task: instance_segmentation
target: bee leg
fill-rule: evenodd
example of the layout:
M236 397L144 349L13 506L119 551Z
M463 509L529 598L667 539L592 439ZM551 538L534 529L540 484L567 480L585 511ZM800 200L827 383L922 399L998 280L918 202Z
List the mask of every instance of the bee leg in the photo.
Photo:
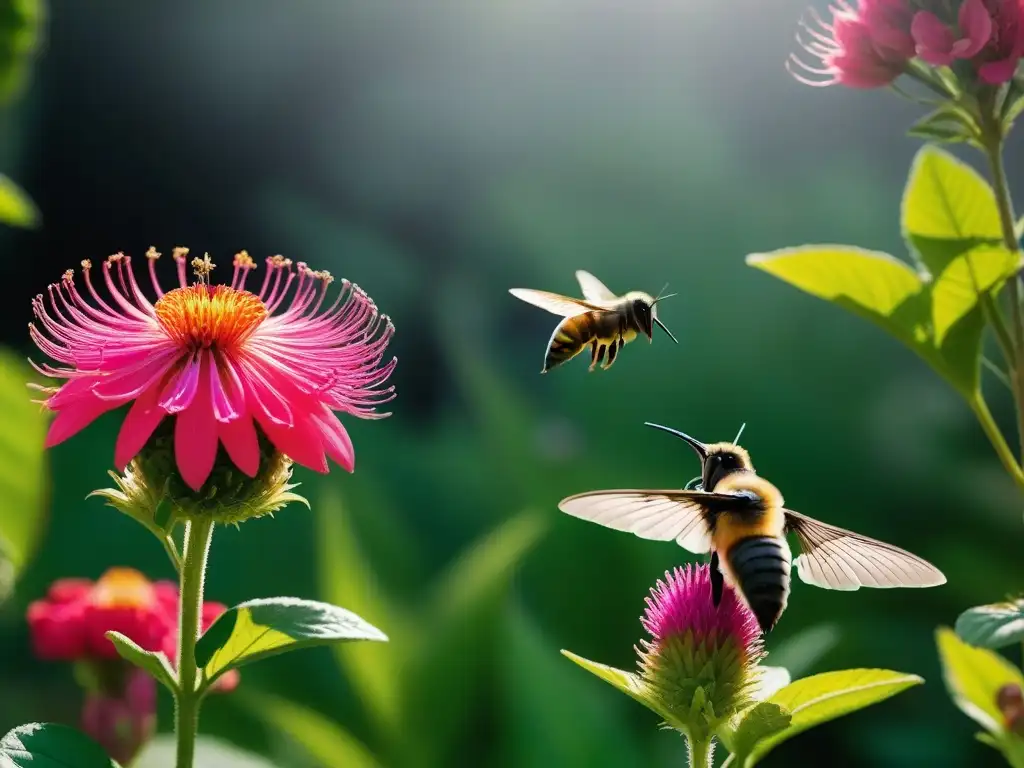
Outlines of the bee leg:
M598 359L597 355L598 351L598 342L595 340L591 345L591 363L587 371L593 371L597 363Z
M596 354L591 365L590 370L593 370L594 366L601 363L604 361L607 348L604 344L598 344L595 341L596 347ZM601 365L603 369L605 366Z
M619 344L613 341L613 343L608 346L608 353L607 362L602 368L607 369L611 367L615 361L619 350L621 348Z
M724 583L724 579L719 567L719 559L717 551L712 553L710 564L710 576L712 592L712 601L715 608L720 604L723 592Z

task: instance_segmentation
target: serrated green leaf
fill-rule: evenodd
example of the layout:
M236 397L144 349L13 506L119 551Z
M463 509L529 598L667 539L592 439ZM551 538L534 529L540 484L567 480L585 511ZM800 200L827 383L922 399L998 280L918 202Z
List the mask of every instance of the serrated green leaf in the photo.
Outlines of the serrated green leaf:
M349 768L381 768L381 764L366 746L341 726L318 712L302 705L267 693L241 689L236 695L237 700L252 714L294 742L323 768L335 768L340 765Z
M935 146L925 146L916 154L902 200L902 227L905 235L938 239L957 240L976 238L997 240L1002 237L1002 231L993 190L988 183L978 172L949 153Z
M964 611L958 618L955 625L956 634L966 643L975 646L996 649L1024 641L1024 598L995 604L979 606Z
M217 738L200 735L196 738L193 768L277 768L274 764L259 755L243 750L232 744ZM166 768L175 765L177 744L174 734L160 734L146 744L132 763L131 768ZM346 762L346 766L350 765L357 766Z
M326 603L287 597L277 597L247 601L231 608L219 617L197 642L195 653L196 662L203 671L204 685L209 685L227 671L267 657L302 648L341 642L362 641L387 641L387 636L350 611Z
M109 758L100 746L82 733L66 726L49 723L31 723L19 726L6 734L0 742L0 768L119 768L118 764Z
M988 731L998 736L1003 734L1002 716L996 704L997 693L1002 686L1011 682L1024 687L1024 677L1018 669L1000 655L991 650L970 646L959 638L954 631L948 628L939 628L936 637L946 685L956 705L968 716Z
M881 669L852 669L819 674L798 680L775 693L768 701L776 704L791 714L792 720L787 728L763 739L752 750L745 766L754 765L778 745L808 729L883 701L912 686L923 683L923 679L917 676Z
M40 224L41 214L29 196L7 176L0 174L0 223L14 227L35 229Z
M973 248L952 260L935 279L931 287L933 331L937 345L942 344L950 329L977 306L981 295L998 289L1018 269L1018 257L1003 246L983 244Z
M662 709L658 703L648 695L647 689L640 677L633 673L628 672L584 658L563 649L560 653L581 667L614 687L650 710L667 723L682 731L688 730L688 725L672 713L667 710Z
M113 644L119 655L130 663L147 671L173 694L177 691L176 675L167 658L162 652L151 652L144 649L121 633L114 631L109 631L104 634Z
M7 350L0 350L0 412L4 413L0 427L0 560L7 559L13 567L15 577L19 574L34 550L44 527L44 493L46 485L46 453L43 448L49 418L39 405L30 401L32 395L26 388L26 383L36 378L31 369Z
M412 631L408 620L385 595L376 579L357 538L350 515L337 491L332 489L323 493L315 508L321 595L334 603L343 604L396 639L395 648L389 647L385 654L380 647L358 643L338 644L332 649L359 696L367 705L380 727L400 738L401 718L400 673L407 650L405 644Z
M758 743L765 739L781 732L791 725L792 715L774 702L762 701L746 711L737 726L720 729L719 735L732 756L732 765L743 768Z

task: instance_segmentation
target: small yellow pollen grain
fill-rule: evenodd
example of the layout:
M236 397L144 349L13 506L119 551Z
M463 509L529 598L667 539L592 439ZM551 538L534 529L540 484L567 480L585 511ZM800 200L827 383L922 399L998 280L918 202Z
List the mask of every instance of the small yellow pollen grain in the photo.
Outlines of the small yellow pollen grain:
M147 259L154 260L154 261L160 258L162 254L156 250L154 246L150 246L145 255Z
M91 260L86 259L81 261L81 266L84 270L88 270L92 268L92 264Z
M126 257L123 252L119 252L108 256L107 261L109 263L116 263L120 261Z
M191 265L194 271L195 275L199 278L201 282L206 282L210 274L216 266L212 261L207 252L202 259L196 258L192 260Z
M63 273L63 280L67 282L73 282L74 275L74 271L69 269Z
M243 268L254 269L256 266L255 262L251 257L246 250L242 250L234 256L233 266Z
M189 252L189 248L180 246L174 248L172 254L173 258L177 261L183 261L187 256Z

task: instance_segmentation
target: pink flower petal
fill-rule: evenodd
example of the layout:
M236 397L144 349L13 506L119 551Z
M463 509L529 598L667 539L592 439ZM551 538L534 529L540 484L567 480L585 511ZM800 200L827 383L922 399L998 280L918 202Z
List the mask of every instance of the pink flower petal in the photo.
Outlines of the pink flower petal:
M324 449L317 430L311 421L305 420L297 422L294 427L284 427L257 413L256 418L263 430L276 448L294 461L315 471L326 473L328 469Z
M224 360L224 370L215 362L209 366L210 383L214 416L219 422L228 422L237 418L244 409L244 395L240 383L231 363Z
M243 472L250 477L255 477L259 469L260 455L258 439L251 413L244 413L233 421L219 423L217 429L220 440L233 463Z
M60 411L50 426L46 438L45 447L50 448L62 442L82 430L102 414L119 406L121 402L100 399L91 395L87 398L84 398Z
M158 392L157 386L152 386L135 401L122 424L116 444L114 464L118 471L123 471L127 465L142 449L167 412L157 404Z
M959 11L958 24L963 39L955 45L956 55L960 58L970 59L977 55L982 50L992 37L993 29L992 19L985 5L983 0L965 0Z
M335 414L324 406L314 417L320 428L321 437L327 456L348 472L354 472L355 459L354 447L346 429Z
M951 53L954 42L953 32L934 14L928 11L920 11L914 16L911 26L911 34L915 41L917 55L923 60L930 64L938 66L949 65L955 59Z
M168 383L160 395L159 405L169 413L177 413L189 408L199 388L200 362L200 355L194 355Z
M1009 81L1015 74L1019 61L1019 57L1014 57L1000 61L990 62L985 64L980 67L978 72L980 79L987 83L995 85L1001 84Z
M218 444L216 422L213 415L208 376L197 375L197 386L190 406L178 414L175 426L174 444L176 461L179 472L184 480L193 490L198 491L209 476L215 462ZM196 368L205 367L211 363L211 353L205 352Z

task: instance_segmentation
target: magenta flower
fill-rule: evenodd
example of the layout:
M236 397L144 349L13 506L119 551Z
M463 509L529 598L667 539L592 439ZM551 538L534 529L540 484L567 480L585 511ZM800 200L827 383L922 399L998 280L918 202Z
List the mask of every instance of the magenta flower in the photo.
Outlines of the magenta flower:
M916 53L924 62L937 66L949 66L956 59L973 59L990 40L993 30L993 21L983 0L965 0L959 10L956 31L950 27L933 12L924 10L917 12L912 20L911 33L916 45Z
M128 766L147 742L152 738L156 729L156 682L144 670L130 667L125 674L126 679L121 684L121 690L115 692L105 691L89 692L86 696L81 717L82 730L102 746L109 756L122 765Z
M260 466L259 430L283 454L312 470L328 472L327 457L349 471L354 469L354 446L334 411L361 418L383 418L375 407L394 398L393 388L383 388L397 360L380 365L394 327L361 289L344 279L333 302L326 302L333 277L277 256L269 258L259 292L247 290L246 283L257 264L243 251L235 257L231 285L209 285L210 258L192 260L199 282L187 284L186 248L174 249L179 286L165 293L156 277L155 264L160 255L152 247L146 255L156 301L152 304L138 287L129 257L119 253L106 259L101 270L111 300L102 299L93 282L91 262L82 262L85 291L79 289L70 270L48 292L49 304L39 295L32 304L40 325L29 326L36 345L61 366L39 365L41 373L66 382L58 388L48 388L44 404L57 413L47 437L47 447L64 442L105 412L132 402L117 439L114 462L120 471L140 452L166 415L174 416L174 457L179 473L190 488L197 492L211 474L220 445L242 473L254 478Z
M646 600L647 607L641 623L652 639L640 641L640 674L654 696L668 712L690 707L698 687L718 717L728 716L749 704L758 680L758 664L766 656L756 617L732 588L726 584L718 607L713 604L709 565L688 565L666 573L664 582L659 580Z
M828 23L812 9L808 12L811 22L801 21L801 26L806 36L797 38L804 50L819 61L820 65L810 65L794 54L786 66L796 79L805 84L819 86L838 84L856 88L874 88L887 85L901 75L914 54L914 42L910 33L912 13L905 0L864 0L857 9L842 0L838 0L837 5L831 7L832 20Z

